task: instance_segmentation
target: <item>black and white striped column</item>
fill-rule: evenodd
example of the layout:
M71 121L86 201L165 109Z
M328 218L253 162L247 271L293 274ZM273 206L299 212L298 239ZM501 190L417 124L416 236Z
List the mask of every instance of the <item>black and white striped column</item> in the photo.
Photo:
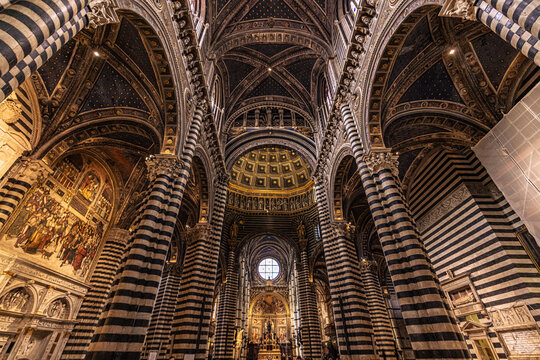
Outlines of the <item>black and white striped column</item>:
M6 179L0 193L0 228L4 226L10 216L31 187L40 182L53 171L42 160L38 160L22 157L21 156L6 175Z
M346 130L358 168L363 186L397 295L415 356L420 359L471 359L467 347L454 318L451 315L440 286L407 205L403 197L394 161L389 153L372 153L365 155L356 125L349 106L345 105L341 108Z
M88 352L87 360L116 359L137 359L140 355L149 324L166 257L175 226L183 195L189 176L193 156L200 132L204 112L199 106L195 110L186 140L181 161L175 155L158 155L147 160L151 182L151 190L148 194L133 234L128 242L125 254L121 262L118 273L114 281L111 293L103 312Z
M362 280L366 294L369 312L371 317L376 344L379 357L383 359L392 360L397 359L395 351L396 346L388 311L376 270L376 266L373 262L363 258L360 263L361 267Z
M484 0L480 0L475 2L476 17L479 21L490 28L494 32L516 49L540 66L540 41L537 34L536 36L506 16L497 9L493 7ZM536 7L538 9L528 16L519 16L516 11L512 12L517 16L518 20L537 33L540 23L537 18L540 16L540 7ZM527 1L512 1L506 0L505 3L518 3L526 7ZM490 1L497 3L499 2L495 0ZM533 4L530 8L534 8Z
M168 360L170 353L172 322L181 281L181 268L179 264L175 263L171 264L166 264L162 277L158 293L154 307L145 343L144 353L141 359L148 359L155 354L155 359L164 360Z
M529 32L538 39L540 38L540 2L533 0L522 0L518 1L512 0L489 0L490 5L499 11L508 18Z
M304 358L309 359L320 359L322 356L322 351L321 329L318 315L316 294L312 284L309 280L309 265L307 251L307 240L303 244L301 239L301 248L300 261L298 265L298 283L299 305L303 346L303 350Z
M91 287L85 297L78 313L76 322L65 347L61 357L62 360L84 360L93 335L106 300L111 290L112 284L125 249L126 244L129 237L129 231L122 229L115 228L108 230L103 248L99 257L97 264L90 281Z
M228 178L222 174L215 184L215 194L211 224L197 224L192 240L186 251L180 293L174 318L172 335L173 339L172 356L182 360L186 354L192 354L197 359L207 359L208 337L216 276L228 185Z
M355 247L345 236L347 224L338 223L330 224L330 218L329 205L327 195L327 180L319 178L316 182L316 195L319 212L321 235L328 274L330 291L334 313L339 350L342 359L376 359L373 343L373 332L361 278L358 260Z
M16 65L58 30L66 24L88 5L89 0L64 0L60 1L48 0L29 0L27 1L18 1L11 5L0 13L0 76L7 74L11 68Z
M53 33L39 45L32 49L32 51L0 77L0 102L15 90L38 69L47 61L66 43L71 39L88 24L88 15L87 17L88 8L84 8L77 14L60 28ZM2 51L1 42L0 43L0 52Z
M233 352L235 345L235 341L234 337L235 331L238 300L238 265L236 262L235 249L229 250L227 265L226 283L224 285L224 290L219 298L218 310L216 325L215 348L214 358L217 360L233 360Z

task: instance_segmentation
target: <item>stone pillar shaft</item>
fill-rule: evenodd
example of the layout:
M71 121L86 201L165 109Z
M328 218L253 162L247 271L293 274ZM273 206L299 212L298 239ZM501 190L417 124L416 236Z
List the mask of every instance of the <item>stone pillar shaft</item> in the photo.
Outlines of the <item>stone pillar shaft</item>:
M301 326L303 343L304 357L312 359L320 359L322 356L321 349L322 345L321 334L321 329L318 315L316 294L309 279L309 265L307 252L305 246L301 253L298 275L299 308L301 315Z
M349 105L344 105L341 110L347 133L358 168L363 186L397 295L416 358L429 359L471 359L467 346L454 319L451 315L438 281L402 193L401 187L395 174L397 170L391 163L390 154L365 156L358 132ZM370 162L369 169L366 161Z
M164 360L168 360L170 350L172 322L180 285L181 281L181 272L177 264L167 264L161 280L159 289L152 315L145 343L145 350L142 358L146 360L151 352L157 352L157 359Z
M91 287L85 297L78 313L76 322L61 356L61 360L84 360L93 335L106 300L108 296L121 259L130 233L126 230L114 228L108 231L106 239L94 272L90 281Z
M211 225L200 225L200 235L195 234L187 248L184 263L181 288L173 323L173 355L181 360L187 354L194 354L196 359L206 359L207 355L209 329L219 253L228 184L227 179L223 178L216 184L216 188Z
M149 176L152 181L151 189L143 203L143 210L133 225L134 231L128 242L125 254L121 262L111 293L98 324L87 358L88 360L109 359L138 359L145 339L164 265L188 178L196 144L199 138L204 111L196 107L181 160L172 155L159 155L148 159Z
M218 307L220 311L217 313L215 344L215 354L214 358L217 360L232 360L233 356L233 349L235 345L234 333L236 321L238 298L238 268L235 259L235 251L230 249L228 256L226 280L224 291L220 297Z
M332 300L339 349L342 359L376 359L372 339L373 334L370 316L368 311L367 304L360 278L360 270L355 248L340 231L336 232L330 221L329 205L327 195L327 183L317 178L316 189L316 194L319 211L321 234L325 259L328 272L330 292Z
M374 331L375 340L380 358L391 360L396 359L396 346L385 300L382 291L378 276L375 270L375 264L365 259L361 260L361 268L362 280L366 293L367 300Z

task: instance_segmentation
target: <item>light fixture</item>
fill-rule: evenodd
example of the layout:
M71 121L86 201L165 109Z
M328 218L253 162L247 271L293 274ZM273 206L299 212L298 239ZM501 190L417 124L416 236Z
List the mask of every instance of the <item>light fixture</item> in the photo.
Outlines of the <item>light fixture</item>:
M268 71L271 72L272 70L272 68L270 67L268 67Z
M99 57L100 55L101 54L97 51L95 51L93 52L94 56Z
M453 55L455 53L455 49L451 49L449 52L450 55Z

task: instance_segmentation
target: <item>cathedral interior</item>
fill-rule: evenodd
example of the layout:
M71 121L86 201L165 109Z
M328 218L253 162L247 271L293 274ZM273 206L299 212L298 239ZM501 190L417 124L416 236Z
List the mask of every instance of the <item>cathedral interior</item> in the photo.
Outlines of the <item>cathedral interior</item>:
M539 0L0 0L0 359L13 360L408 360L418 359L539 360L540 354L540 5Z

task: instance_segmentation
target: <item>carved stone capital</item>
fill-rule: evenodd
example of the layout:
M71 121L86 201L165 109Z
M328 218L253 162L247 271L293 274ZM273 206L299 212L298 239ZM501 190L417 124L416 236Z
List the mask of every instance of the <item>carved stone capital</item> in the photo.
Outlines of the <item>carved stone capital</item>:
M475 8L473 0L447 0L439 13L439 16L450 17L455 17L467 20L473 21L477 21Z
M391 171L394 176L398 176L398 164L397 159L398 157L387 150L382 151L371 151L363 156L362 159L365 163L372 174L375 174L382 170L387 170Z
M91 10L87 15L89 20L88 25L93 28L119 22L119 18L116 12L117 5L114 0L92 0L88 3Z
M197 223L194 227L187 230L186 233L186 238L188 245L193 243L200 239L207 239L209 238L211 234L212 226L208 223Z
M353 236L355 231L355 226L344 221L333 221L332 226L333 230L336 235L344 237L348 239L352 239Z
M149 180L153 182L159 175L165 175L171 178L178 174L183 167L183 162L174 155L170 155L160 154L158 155L152 155L146 158L146 163L148 174Z
M45 179L48 175L52 173L52 169L42 160L31 159L24 157L19 160L18 164L13 167L8 176L17 180L24 181L32 185Z
M217 175L214 180L214 184L215 188L222 187L228 187L228 186L230 179L230 175L226 173L222 172Z
M374 261L366 259L367 258L362 258L360 262L360 267L362 272L375 272L377 265Z
M0 103L0 119L8 124L12 124L18 121L22 114L22 104L18 100L14 91L5 99Z

